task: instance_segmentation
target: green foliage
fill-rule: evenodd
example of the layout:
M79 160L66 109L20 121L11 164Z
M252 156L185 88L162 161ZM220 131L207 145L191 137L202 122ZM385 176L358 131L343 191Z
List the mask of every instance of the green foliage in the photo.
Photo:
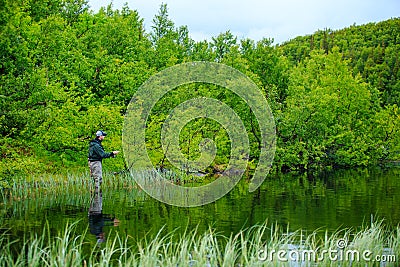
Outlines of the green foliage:
M212 40L211 47L214 49L216 56L217 61L221 61L224 57L230 50L232 46L236 45L237 39L230 31L226 31L228 32L222 33L216 37L213 37Z
M369 165L372 158L379 157L375 142L369 142L372 119L379 110L379 104L374 102L377 93L358 77L353 77L350 70L337 49L333 49L328 55L316 50L312 52L309 59L304 60L304 64L299 64L291 73L288 94L283 111L285 116L282 123L278 127L280 138L288 149L283 151L284 154L295 153L291 161L284 161L287 166L307 169L314 164L320 165L357 166Z
M267 38L257 42L247 39L239 40L229 30L207 41L196 42L192 40L186 26L176 27L169 17L167 5L162 4L158 13L154 18L151 33L144 32L143 20L136 11L125 6L120 10L114 10L111 5L96 12L89 11L86 0L35 1L27 0L1 0L0 5L0 178L4 181L18 175L35 171L55 171L62 167L85 166L87 143L98 128L111 133L105 144L106 149L121 149L122 118L125 108L140 85L156 72L169 66L190 61L217 61L236 68L252 79L261 88L273 111L277 127L278 143L275 165L277 169L298 170L312 167L337 166L345 167L371 165L383 161L399 160L399 101L400 97L399 46L399 19L346 28L338 31L323 30L309 36L300 37L278 46L272 46L272 40ZM207 85L189 85L170 94L156 106L148 123L147 147L155 165L163 165L165 161L159 138L161 126L171 109L185 100L198 96L213 97L232 107L242 120L249 134L251 150L249 167L256 166L259 151L258 124L248 106L236 96L227 90ZM229 158L230 144L228 136L217 123L206 120L194 120L181 131L182 152L190 159L199 156L199 145L205 137L214 140L218 148L217 155L210 168L225 164ZM118 170L124 168L123 156L107 163L111 169Z
M211 226L203 232L196 227L192 229L187 229L181 234L162 228L151 239L147 236L137 241L131 236L121 237L118 233L101 244L85 250L88 240L88 229L83 231L77 227L77 223L68 224L62 229L56 232L44 229L41 235L24 235L21 242L21 250L15 251L15 242L10 242L10 238L4 234L0 236L0 243L4 251L0 256L0 266L30 266L82 266L111 266L115 265L132 266L183 266L196 264L203 266L290 266L300 263L306 266L318 262L318 266L335 266L331 251L338 252L338 241L351 242L351 249L340 250L341 255L346 255L340 261L340 266L368 266L376 255L389 256L385 266L396 266L396 256L399 252L399 226L390 229L380 221L373 221L370 226L364 225L356 229L348 229L331 233L320 231L305 233L302 229L292 232L276 224L270 225L266 222L241 230L237 233L228 236L218 233ZM363 253L363 257L359 256L364 250L371 253ZM273 253L277 251L286 253Z
M361 74L365 81L369 83L380 91L383 105L390 104L395 104L399 105L400 94L399 87L399 74L400 22L400 18L393 18L388 20L377 23L369 23L365 25L359 26L354 25L344 29L335 31L328 29L318 31L311 35L298 37L282 45L283 50L285 55L295 64L307 58L314 49L321 49L326 53L330 52L337 45L344 58L350 59L349 64L352 69L354 74Z

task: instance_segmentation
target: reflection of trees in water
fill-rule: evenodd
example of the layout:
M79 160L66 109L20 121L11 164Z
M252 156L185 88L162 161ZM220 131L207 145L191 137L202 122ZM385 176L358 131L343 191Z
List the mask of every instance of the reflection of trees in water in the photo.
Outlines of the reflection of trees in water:
M214 203L194 208L179 208L165 204L151 198L134 183L131 188L126 187L116 190L111 185L111 179L107 179L102 192L102 212L116 215L125 224L117 229L119 233L141 238L146 234L155 235L162 226L169 230L184 231L188 224L190 228L198 227L199 232L206 231L210 223L220 232L227 235L240 229L266 220L270 223L277 223L283 227L288 224L291 230L304 229L312 231L317 228L332 230L359 226L370 219L371 214L378 218L384 218L388 224L396 224L400 219L400 210L397 205L400 201L400 169L379 170L335 170L331 172L313 176L288 174L267 177L260 189L253 193L248 193L248 184L243 178L227 196ZM77 226L82 234L90 224L86 219L90 207L95 197L94 193L79 185L79 190L71 191L65 190L57 194L47 194L42 196L9 203L0 208L0 220L2 227L10 227L9 233L18 238L26 231L41 234L45 226L44 218L48 219L50 231L55 233L62 229L68 221L84 218ZM113 235L111 227L112 221L102 223L108 239ZM100 220L94 216L89 218L95 226L105 215L101 213ZM90 240L94 239L90 233Z

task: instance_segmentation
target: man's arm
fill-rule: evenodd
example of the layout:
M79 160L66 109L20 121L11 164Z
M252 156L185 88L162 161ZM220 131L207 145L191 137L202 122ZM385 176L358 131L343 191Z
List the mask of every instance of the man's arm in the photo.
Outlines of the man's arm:
M103 148L99 145L97 145L96 148L96 152L103 160L103 158L107 158L114 157L116 154L113 152L115 151L111 152L105 152Z

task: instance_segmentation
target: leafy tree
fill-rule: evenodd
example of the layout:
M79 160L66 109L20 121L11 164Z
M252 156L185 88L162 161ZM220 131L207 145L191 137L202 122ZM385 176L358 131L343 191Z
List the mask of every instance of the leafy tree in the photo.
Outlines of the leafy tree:
M207 41L194 42L186 26L177 27L169 17L167 5L162 3L158 14L154 18L151 32L146 33L139 13L126 5L120 10L114 10L111 5L96 12L89 11L87 0L59 0L51 1L21 0L0 0L0 184L6 184L12 181L10 177L45 171L55 171L61 168L86 167L87 142L98 128L110 132L107 146L117 149L121 146L122 115L131 98L142 83L159 70L182 62L199 61L221 62L241 71L256 83L263 92L273 111L277 127L278 141L276 164L278 169L306 170L315 167L338 166L343 167L364 166L384 161L399 160L399 109L400 90L399 53L400 19L396 18L381 22L349 27L338 31L327 29L296 38L278 46L273 46L273 40L266 38L258 42L248 39L238 40L229 30ZM192 84L183 86L166 95L153 109L148 124L146 142L155 165L169 164L161 150L159 135L162 124L173 107L193 97L210 97L228 104L242 120L249 135L251 151L249 155L253 165L257 159L260 144L258 125L249 107L237 96L228 90L207 84ZM219 149L210 169L227 163L230 151L230 139L217 122L206 119L196 119L187 124L180 133L182 153L189 159L194 159L200 155L198 147L205 138L213 139ZM124 160L120 157L108 165L113 169L124 168Z
M346 63L337 48L327 55L323 54L323 50L311 52L311 57L292 71L288 91L288 96L285 102L284 113L284 119L278 129L280 140L279 159L283 158L283 168L294 168L307 169L314 164L348 166L370 165L371 155L376 152L372 143L366 143L370 121L375 112L379 110L379 105L374 100L377 93L358 77L353 77Z
M376 23L370 23L359 26L353 25L347 28L335 31L327 29L322 31L318 31L311 35L305 36L300 36L283 44L282 47L285 55L295 64L309 57L311 51L315 49L324 49L325 53L331 51L333 47L337 46L344 57L350 59L349 66L352 68L355 75L360 73L364 79L370 83L382 93L382 105L391 104L399 104L400 95L397 83L398 77L398 62L397 64L400 29L400 18L393 18L388 20Z
M216 56L217 61L221 61L224 56L228 53L232 46L236 45L237 41L237 38L229 31L225 31L227 32L219 34L217 37L212 37L212 41L211 46L214 49Z
M152 32L150 36L153 43L153 44L157 44L158 41L164 37L165 37L173 32L175 26L172 20L169 19L167 4L161 4L159 11L159 12L153 19Z

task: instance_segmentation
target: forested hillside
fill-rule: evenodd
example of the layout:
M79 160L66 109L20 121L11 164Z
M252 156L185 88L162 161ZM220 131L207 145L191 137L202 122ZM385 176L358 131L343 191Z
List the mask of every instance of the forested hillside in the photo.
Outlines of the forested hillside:
M282 46L284 50L284 54L294 63L300 62L310 55L311 50L321 49L326 53L330 52L334 47L338 47L344 58L349 60L349 65L353 71L353 75L360 74L366 82L377 88L381 93L381 97L382 105L391 104L395 104L399 105L400 97L399 69L400 65L399 59L400 41L399 18L389 20L377 23L371 23L361 26L351 26L342 30L334 31L327 29L322 31L318 31L311 35L307 36L298 37L286 43Z
M153 19L151 32L145 32L141 15L127 7L115 11L111 6L96 12L90 11L85 0L36 1L32 0L0 0L0 178L4 183L18 175L87 167L87 145L97 129L103 129L109 133L103 146L110 149L121 149L121 138L125 109L138 87L152 75L163 69L183 62L198 61L220 62L238 69L252 79L264 93L274 114L277 134L277 148L274 166L275 171L305 170L313 168L366 166L400 159L400 112L398 108L400 96L399 52L400 48L400 19L396 18L381 22L349 27L338 31L325 30L291 40L281 45L274 45L272 40L267 38L258 42L248 39L239 40L229 30L207 41L196 42L191 39L187 27L176 25L169 19L167 5L161 5L159 12ZM254 166L258 153L258 132L255 128L254 117L248 108L227 90L198 84L179 88L156 107L148 124L147 145L155 165L168 165L161 152L159 137L160 125L171 108L190 96L210 96L230 104L241 117L249 133L252 148L249 167ZM181 133L182 149L189 158L198 156L198 143L205 137L215 139L220 149L213 164L220 167L226 164L230 145L227 134L211 121L199 119L191 122ZM123 157L107 163L109 169L120 170L125 167Z

